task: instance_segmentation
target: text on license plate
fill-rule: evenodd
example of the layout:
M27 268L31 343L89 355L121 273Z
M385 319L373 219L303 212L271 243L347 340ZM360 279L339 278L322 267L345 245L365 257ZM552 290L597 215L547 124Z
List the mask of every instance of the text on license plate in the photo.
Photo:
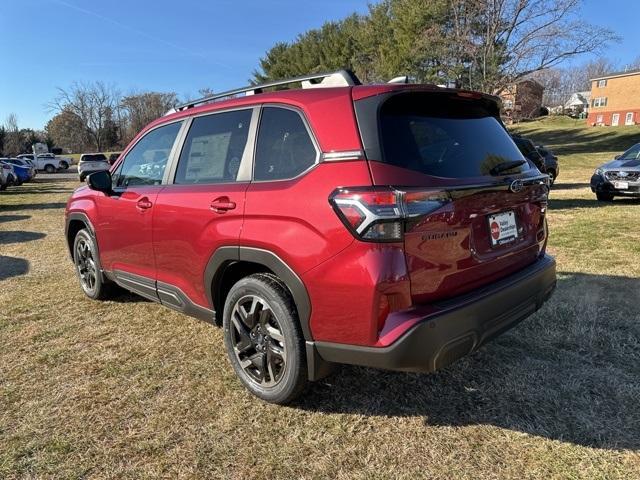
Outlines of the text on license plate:
M498 214L488 215L488 221L489 225L491 242L492 246L503 244L517 239L518 233L515 215L514 211L507 211Z
M624 181L617 181L615 182L614 183L614 187L617 189L625 190L629 188L629 186L628 182Z

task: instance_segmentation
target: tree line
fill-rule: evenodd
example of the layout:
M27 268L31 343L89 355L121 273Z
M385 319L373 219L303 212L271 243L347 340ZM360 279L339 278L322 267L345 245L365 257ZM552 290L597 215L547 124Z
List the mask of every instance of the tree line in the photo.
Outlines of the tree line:
M251 80L255 83L345 67L352 69L364 82L385 81L400 75L408 75L419 82L454 85L458 87L498 94L509 84L539 72L553 68L576 56L600 51L617 38L613 31L586 22L581 13L581 0L385 0L369 6L367 15L354 14L340 21L327 22L321 27L299 35L294 41L276 43L263 57Z

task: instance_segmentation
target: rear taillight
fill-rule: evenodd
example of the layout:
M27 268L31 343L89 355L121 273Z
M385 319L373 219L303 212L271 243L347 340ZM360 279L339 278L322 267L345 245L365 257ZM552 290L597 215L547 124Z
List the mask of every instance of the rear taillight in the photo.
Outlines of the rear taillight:
M446 192L438 191L418 191L412 190L404 191L395 189L391 187L357 187L336 189L328 199L339 217L351 232L358 238L365 241L384 242L400 241L403 236L405 220L430 213L438 209L448 202L450 198Z

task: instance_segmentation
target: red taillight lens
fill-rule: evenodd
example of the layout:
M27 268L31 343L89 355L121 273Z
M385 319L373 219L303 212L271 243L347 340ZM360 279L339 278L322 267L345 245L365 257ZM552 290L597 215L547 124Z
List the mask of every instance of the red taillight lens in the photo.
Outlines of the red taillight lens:
M339 189L333 192L329 199L337 214L354 235L362 240L384 242L401 241L403 233L403 223L405 219L433 212L442 206L449 198L446 192L434 191L403 191L394 189L390 187L359 187Z

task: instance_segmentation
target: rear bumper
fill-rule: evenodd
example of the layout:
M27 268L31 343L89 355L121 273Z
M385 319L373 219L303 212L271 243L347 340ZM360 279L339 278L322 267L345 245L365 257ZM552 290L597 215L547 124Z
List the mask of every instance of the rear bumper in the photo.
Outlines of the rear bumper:
M487 341L509 329L536 311L551 295L556 285L555 260L549 256L544 256L531 266L490 286L466 295L438 304L439 311L424 318L389 347L368 347L315 341L315 349L321 359L330 362L352 364L393 370L433 372L476 350Z

